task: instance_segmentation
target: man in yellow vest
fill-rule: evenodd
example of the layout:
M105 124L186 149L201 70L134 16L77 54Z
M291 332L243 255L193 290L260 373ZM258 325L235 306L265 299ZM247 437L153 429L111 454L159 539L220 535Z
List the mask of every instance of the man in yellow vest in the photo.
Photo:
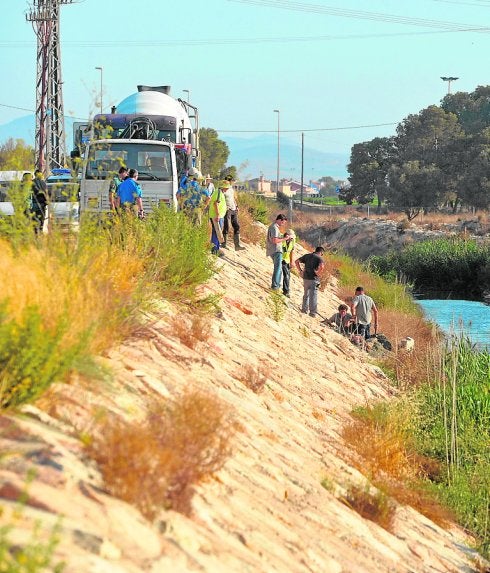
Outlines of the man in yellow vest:
M294 255L294 249L296 242L296 237L295 233L293 229L288 229L286 233L289 237L282 245L282 266L283 288L283 293L286 297L290 298L290 279L291 267L295 264Z
M209 199L209 213L212 229L211 240L212 246L211 253L222 257L224 255L220 250L221 243L224 239L222 233L224 223L224 219L227 209L224 191L230 187L230 183L227 181L222 181L213 192Z

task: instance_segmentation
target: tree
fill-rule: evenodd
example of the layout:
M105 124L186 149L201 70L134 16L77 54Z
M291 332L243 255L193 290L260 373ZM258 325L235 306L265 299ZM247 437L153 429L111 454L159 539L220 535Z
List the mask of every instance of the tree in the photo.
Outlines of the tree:
M467 134L476 134L490 126L490 86L479 86L473 93L461 92L446 95L442 101L441 107L448 113L452 113L456 115L460 124Z
M426 211L435 206L435 198L440 194L441 180L441 174L439 169L433 165L425 165L421 162L416 160L403 163L401 166L393 165L388 172L388 183L389 187L388 202L391 207L403 211L406 215L409 221L413 219L422 211Z
M215 178L219 177L220 172L224 169L229 156L229 149L226 143L218 138L218 133L213 128L201 128L199 131L199 146L201 158L201 166L203 174L210 174Z
M351 187L340 190L339 198L351 203L355 199L361 204L369 203L377 195L378 212L386 196L386 179L387 173L394 159L395 148L393 138L376 138L367 142L356 144L352 147L351 158L348 168Z
M21 139L15 139L10 138L4 143L0 145L0 170L11 170L15 171L32 170L34 163L34 149L28 145Z

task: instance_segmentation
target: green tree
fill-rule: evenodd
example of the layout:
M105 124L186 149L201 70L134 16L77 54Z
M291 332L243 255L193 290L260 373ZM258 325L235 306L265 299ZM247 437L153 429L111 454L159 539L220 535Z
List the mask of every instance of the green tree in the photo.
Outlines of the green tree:
M387 189L386 176L394 158L395 151L393 138L376 138L367 142L356 144L352 147L350 162L348 168L351 187L343 188L339 194L339 198L350 203L355 199L361 204L369 203L377 196L378 212L386 196Z
M34 163L34 149L28 145L21 139L16 139L10 138L4 143L0 145L0 170L12 170L16 171L27 170L32 170Z
M441 182L440 170L432 164L426 166L419 160L405 162L401 166L395 165L391 166L388 175L389 192L388 199L388 204L395 209L399 209L405 213L409 221L413 219L422 211L427 211L434 206L434 197L438 196L440 192Z
M490 127L490 86L478 86L473 93L461 92L446 95L442 101L441 107L445 111L456 115L460 124L467 134L476 134L489 127Z
M226 142L219 139L218 134L213 128L201 128L199 131L199 146L201 157L201 166L203 174L210 174L215 178L217 178L225 167L230 152Z

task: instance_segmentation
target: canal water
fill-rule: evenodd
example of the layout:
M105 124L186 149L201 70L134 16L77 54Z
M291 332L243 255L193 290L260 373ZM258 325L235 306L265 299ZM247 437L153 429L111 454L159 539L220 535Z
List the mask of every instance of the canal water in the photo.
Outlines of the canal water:
M427 319L437 324L446 334L459 334L463 333L467 335L475 345L482 349L486 349L490 351L490 306L481 302L464 300L420 299L416 301L421 307Z

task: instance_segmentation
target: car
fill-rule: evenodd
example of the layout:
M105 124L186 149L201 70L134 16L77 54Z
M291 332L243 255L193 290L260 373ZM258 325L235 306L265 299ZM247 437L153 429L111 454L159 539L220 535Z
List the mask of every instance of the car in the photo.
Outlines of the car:
M61 168L55 168L47 178L46 181L50 198L50 207L52 215L55 221L63 225L68 224L78 224L79 220L79 192L80 186L79 179L73 176L69 169Z

